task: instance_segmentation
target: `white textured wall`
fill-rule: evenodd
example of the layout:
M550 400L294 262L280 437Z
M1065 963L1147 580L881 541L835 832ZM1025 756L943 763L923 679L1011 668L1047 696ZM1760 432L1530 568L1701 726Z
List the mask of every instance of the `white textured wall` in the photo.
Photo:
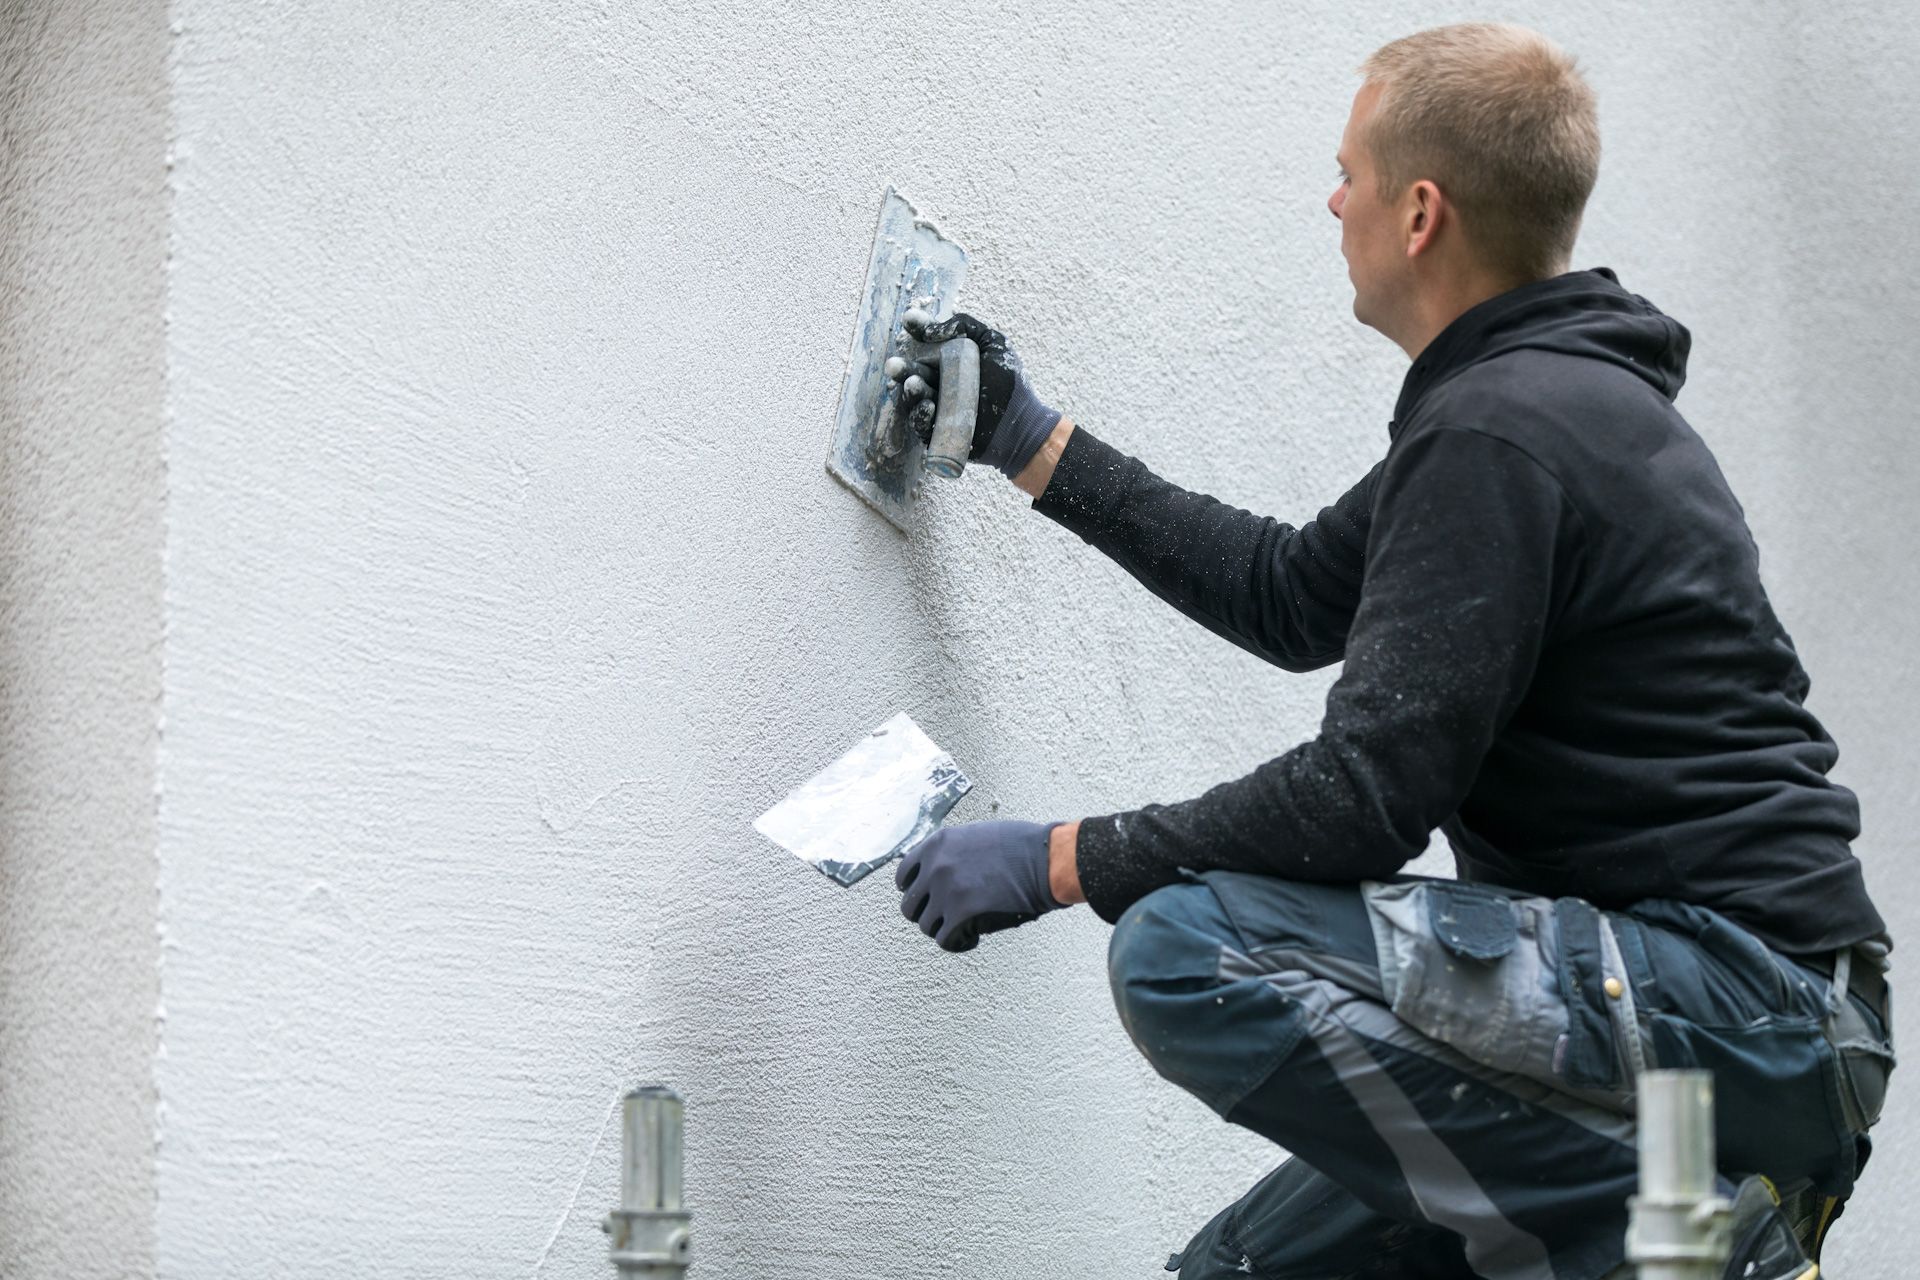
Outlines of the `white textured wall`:
M1469 13L1423 4L971 6L949 27L928 6L175 1L177 146L170 352L167 712L160 839L167 1009L157 1235L161 1274L606 1275L598 1218L616 1193L609 1106L625 1084L661 1078L690 1095L688 1178L702 1276L1142 1276L1275 1157L1150 1075L1114 1022L1104 984L1105 927L1081 910L947 957L901 920L884 881L842 891L758 839L750 818L871 725L905 708L981 780L961 815L1072 816L1189 794L1314 732L1328 677L1289 677L1184 624L986 475L936 490L909 542L826 478L821 465L881 188L894 180L973 252L968 303L1013 334L1044 396L1191 486L1303 520L1379 457L1403 359L1352 319L1327 196L1357 61L1386 38ZM1583 55L1602 94L1608 157L1579 265L1607 264L1697 331L1695 379L1682 401L1748 501L1777 597L1866 806L1869 876L1904 937L1919 938L1908 760L1914 572L1904 547L1915 321L1899 290L1912 155L1914 18L1887 4L1763 21L1733 4L1514 8ZM1887 1160L1838 1237L1842 1274L1894 1276L1899 1161L1915 1113L1897 1092Z
M1784 232L1788 252L1774 253L1768 292L1791 324L1789 341L1778 351L1768 402L1734 389L1714 443L1737 458L1773 593L1814 681L1810 701L1842 748L1833 776L1861 794L1864 834L1855 847L1865 861L1868 884L1896 933L1896 1022L1908 1054L1862 1190L1834 1235L1831 1275L1900 1278L1914 1273L1912 1241L1904 1236L1920 1142L1920 1029L1914 1017L1920 985L1920 787L1915 786L1915 732L1920 723L1920 670L1914 637L1920 633L1920 559L1914 555L1914 516L1920 509L1920 439L1914 435L1920 392L1920 302L1911 278L1918 237L1908 207L1920 183L1920 85L1908 71L1920 57L1920 13L1905 7L1852 3L1813 9L1780 33L1789 68L1773 104L1783 170L1770 181L1777 196L1755 196ZM1729 312L1741 307L1736 280Z
M163 330L166 249L167 25L157 8L124 0L65 3L13 0L0 5L0 1277L135 1277L153 1274L154 1108L152 1080L157 992L154 788L160 690Z

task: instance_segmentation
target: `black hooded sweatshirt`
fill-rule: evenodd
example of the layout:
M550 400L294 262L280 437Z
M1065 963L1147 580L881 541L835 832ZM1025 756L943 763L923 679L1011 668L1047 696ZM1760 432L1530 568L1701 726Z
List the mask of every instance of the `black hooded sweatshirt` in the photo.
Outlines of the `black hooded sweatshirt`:
M1461 877L1617 909L1645 898L1674 898L1716 909L1784 953L1817 953L1885 934L1848 844L1860 829L1855 794L1826 778L1838 749L1804 703L1810 682L1760 583L1757 546L1711 452L1675 409L1690 343L1688 331L1598 268L1528 284L1479 304L1455 319L1412 363L1397 403L1385 459L1315 520L1299 529L1179 488L1077 428L1036 508L1115 560L1154 593L1225 638L1291 672L1343 662L1317 737L1196 798L1083 821L1078 838L1078 875L1095 911L1112 922L1137 898L1190 870L1233 869L1330 883L1389 877L1422 851L1436 826L1449 838Z

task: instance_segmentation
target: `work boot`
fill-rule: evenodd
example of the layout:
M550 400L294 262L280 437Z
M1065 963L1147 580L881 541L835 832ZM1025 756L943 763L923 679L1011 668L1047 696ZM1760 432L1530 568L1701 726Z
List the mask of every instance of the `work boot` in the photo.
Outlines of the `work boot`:
M1735 1195L1731 1217L1731 1254L1722 1273L1724 1280L1816 1280L1819 1267L1809 1259L1796 1236L1795 1228L1784 1213L1771 1183L1763 1177L1749 1176L1740 1183Z
M1815 1263L1821 1262L1821 1247L1830 1226L1839 1217L1844 1201L1815 1190L1810 1180L1802 1179L1796 1183L1786 1186L1775 1185L1780 1211L1787 1219L1803 1252Z
M1819 1269L1802 1248L1793 1225L1784 1214L1772 1183L1760 1176L1749 1176L1738 1184L1729 1218L1730 1255L1721 1273L1722 1280L1817 1280ZM1634 1280L1636 1269L1631 1262L1607 1274L1602 1280Z
M1846 1201L1844 1197L1831 1196L1815 1189L1810 1179L1803 1178L1794 1183L1783 1186L1775 1184L1776 1200L1793 1228L1803 1252L1816 1264L1821 1262L1824 1243L1834 1224L1843 1214ZM1864 1170L1873 1146L1866 1135L1856 1135L1855 1178Z

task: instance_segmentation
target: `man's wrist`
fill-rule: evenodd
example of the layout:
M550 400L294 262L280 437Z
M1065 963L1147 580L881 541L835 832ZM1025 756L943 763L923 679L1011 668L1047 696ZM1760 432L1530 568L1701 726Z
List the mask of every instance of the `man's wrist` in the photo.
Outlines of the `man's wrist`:
M1036 500L1043 494L1055 471L1074 427L1072 421L1063 415L1055 425L1048 438L1021 472L1013 478L1014 485Z
M1049 889L1054 899L1064 906L1085 902L1086 898L1080 883L1077 866L1077 836L1080 823L1076 821L1059 823L1049 832Z

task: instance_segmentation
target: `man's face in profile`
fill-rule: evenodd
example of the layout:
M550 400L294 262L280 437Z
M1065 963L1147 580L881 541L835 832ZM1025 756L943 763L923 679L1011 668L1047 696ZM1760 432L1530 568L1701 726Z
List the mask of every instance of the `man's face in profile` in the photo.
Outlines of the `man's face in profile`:
M1394 210L1379 197L1375 166L1364 141L1365 129L1383 91L1378 84L1366 84L1357 92L1338 153L1342 179L1328 200L1328 208L1341 223L1341 248L1355 293L1353 307L1356 318L1371 327L1382 328L1404 264L1396 246Z

